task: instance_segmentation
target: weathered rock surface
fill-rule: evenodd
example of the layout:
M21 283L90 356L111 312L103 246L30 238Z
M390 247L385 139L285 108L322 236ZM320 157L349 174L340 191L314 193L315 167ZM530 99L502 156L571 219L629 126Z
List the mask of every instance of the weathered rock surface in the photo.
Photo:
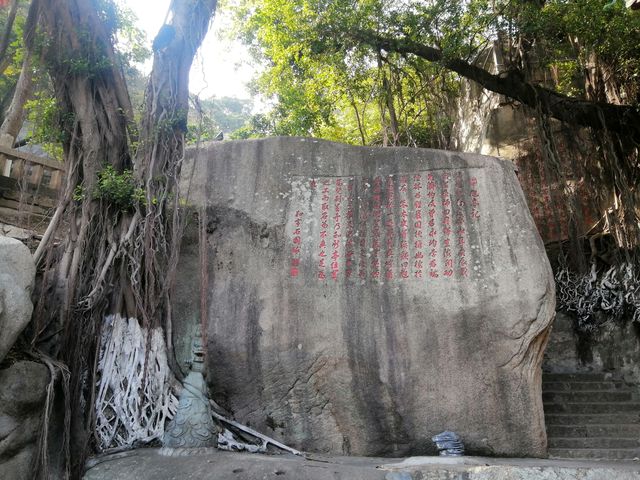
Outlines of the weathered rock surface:
M30 297L35 276L35 266L29 249L19 241L8 237L0 236L0 362L3 359L16 340L18 336L30 321L33 307Z
M4 370L0 370L0 478L15 480L33 480L32 466L36 458L38 434L46 395L46 388L49 378L48 369L42 364L26 361L21 361Z
M557 312L550 338L543 365L545 371L551 373L601 372L610 374L631 384L640 385L640 337L637 324L631 321L623 322L607 321L597 331L588 335L579 336L576 332L574 326L575 320L564 313Z
M308 458L280 455L275 456L221 452L213 450L209 453L179 457L161 457L156 449L140 449L119 458L115 455L105 458L85 474L85 480L172 480L176 479L209 480L260 480L271 479L294 480L522 480L636 480L640 475L640 465L636 462L600 462L516 459L496 459L477 457L447 458L437 457L422 457L399 460L372 458L312 456Z
M445 429L459 433L469 453L512 456L546 456L546 438L540 388L540 363L555 305L552 273L511 164L486 156L407 148L365 148L300 138L276 138L267 140L216 143L197 151L191 203L208 206L208 379L212 397L239 420L301 450L344 454L395 456L436 452L430 438ZM197 244L193 236L185 240L175 316L184 319L175 326L174 338L189 338L196 325L198 298ZM177 347L178 356L186 360L186 348Z

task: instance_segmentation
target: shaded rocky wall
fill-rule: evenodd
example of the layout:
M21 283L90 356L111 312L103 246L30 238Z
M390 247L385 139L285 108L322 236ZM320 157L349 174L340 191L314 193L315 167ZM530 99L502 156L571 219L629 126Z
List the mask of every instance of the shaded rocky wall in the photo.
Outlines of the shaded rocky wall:
M579 335L574 327L574 320L566 314L558 311L544 357L544 370L553 373L592 372L600 372L609 373L613 376L635 384L640 385L640 324L629 321L623 322L609 321L604 323L596 332L589 334L583 333Z
M37 458L38 436L40 430L46 395L46 388L49 381L49 372L46 366L38 363L27 361L20 361L5 369L0 370L0 478L9 480L30 480L34 478L33 466Z
M35 275L35 265L29 249L20 241L10 237L0 236L0 362L3 360L31 319L33 307L31 296Z

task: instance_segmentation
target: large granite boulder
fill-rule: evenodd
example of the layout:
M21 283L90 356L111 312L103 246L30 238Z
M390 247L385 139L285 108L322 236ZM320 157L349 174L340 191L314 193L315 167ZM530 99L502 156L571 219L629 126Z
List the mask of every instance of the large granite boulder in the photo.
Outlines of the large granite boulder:
M208 379L212 397L242 421L297 448L309 451L359 455L399 455L436 453L430 437L446 429L461 435L468 453L511 456L546 456L546 439L541 394L541 360L555 306L552 272L511 164L492 157L424 149L355 147L305 138L274 138L265 140L215 143L192 152L184 168L185 176L193 178L190 201L197 206L207 206L208 325ZM186 237L179 275L177 314L183 321L174 326L179 357L186 358L186 346L196 325L199 286L197 236Z
M15 480L30 480L34 478L33 466L37 456L38 436L40 429L46 395L46 389L49 379L49 372L46 366L38 363L27 361L22 361L0 371L0 478Z
M30 251L23 243L10 237L0 236L0 362L3 359L15 342L18 336L30 321L33 308L31 296L35 274L35 265Z

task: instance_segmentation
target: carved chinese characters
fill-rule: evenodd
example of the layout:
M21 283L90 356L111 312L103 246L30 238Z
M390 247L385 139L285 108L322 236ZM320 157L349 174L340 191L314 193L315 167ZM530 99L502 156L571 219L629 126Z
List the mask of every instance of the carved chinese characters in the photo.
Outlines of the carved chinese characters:
M302 226L302 217L305 215L300 210L296 210L295 214L293 236L292 240L293 246L291 250L291 256L290 275L295 278L299 273L300 259L300 250Z
M298 194L292 197L291 217L288 222L290 245L290 276L323 281L376 281L380 283L403 281L435 281L439 279L470 277L470 266L475 260L470 241L478 238L478 224L481 220L478 178L482 173L481 169L445 169L370 177L334 177L296 178ZM478 277L482 272L476 266L475 272Z

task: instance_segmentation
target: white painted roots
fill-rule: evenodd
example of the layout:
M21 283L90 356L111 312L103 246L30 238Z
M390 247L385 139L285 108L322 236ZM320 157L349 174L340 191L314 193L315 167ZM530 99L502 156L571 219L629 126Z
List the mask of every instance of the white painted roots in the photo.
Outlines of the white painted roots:
M166 419L172 418L176 410L178 402L170 387L171 373L168 367L165 343L160 329L154 329L148 334L147 330L140 327L138 321L133 318L127 319L112 314L105 319L101 340L97 373L96 420L95 431L99 450L103 451L115 448L132 447L150 442L163 436Z
M106 317L101 337L98 367L97 371L96 420L95 434L100 452L112 453L137 447L162 438L169 420L175 415L178 407L178 400L171 389L172 374L168 366L164 340L160 329L153 329L149 335L135 318L124 319L117 314ZM266 452L269 445L300 456L300 452L241 424L212 411L213 419L242 434L256 439L255 444L239 440L227 427L218 436L219 448L232 451ZM203 449L162 448L162 455L185 455L197 453Z

